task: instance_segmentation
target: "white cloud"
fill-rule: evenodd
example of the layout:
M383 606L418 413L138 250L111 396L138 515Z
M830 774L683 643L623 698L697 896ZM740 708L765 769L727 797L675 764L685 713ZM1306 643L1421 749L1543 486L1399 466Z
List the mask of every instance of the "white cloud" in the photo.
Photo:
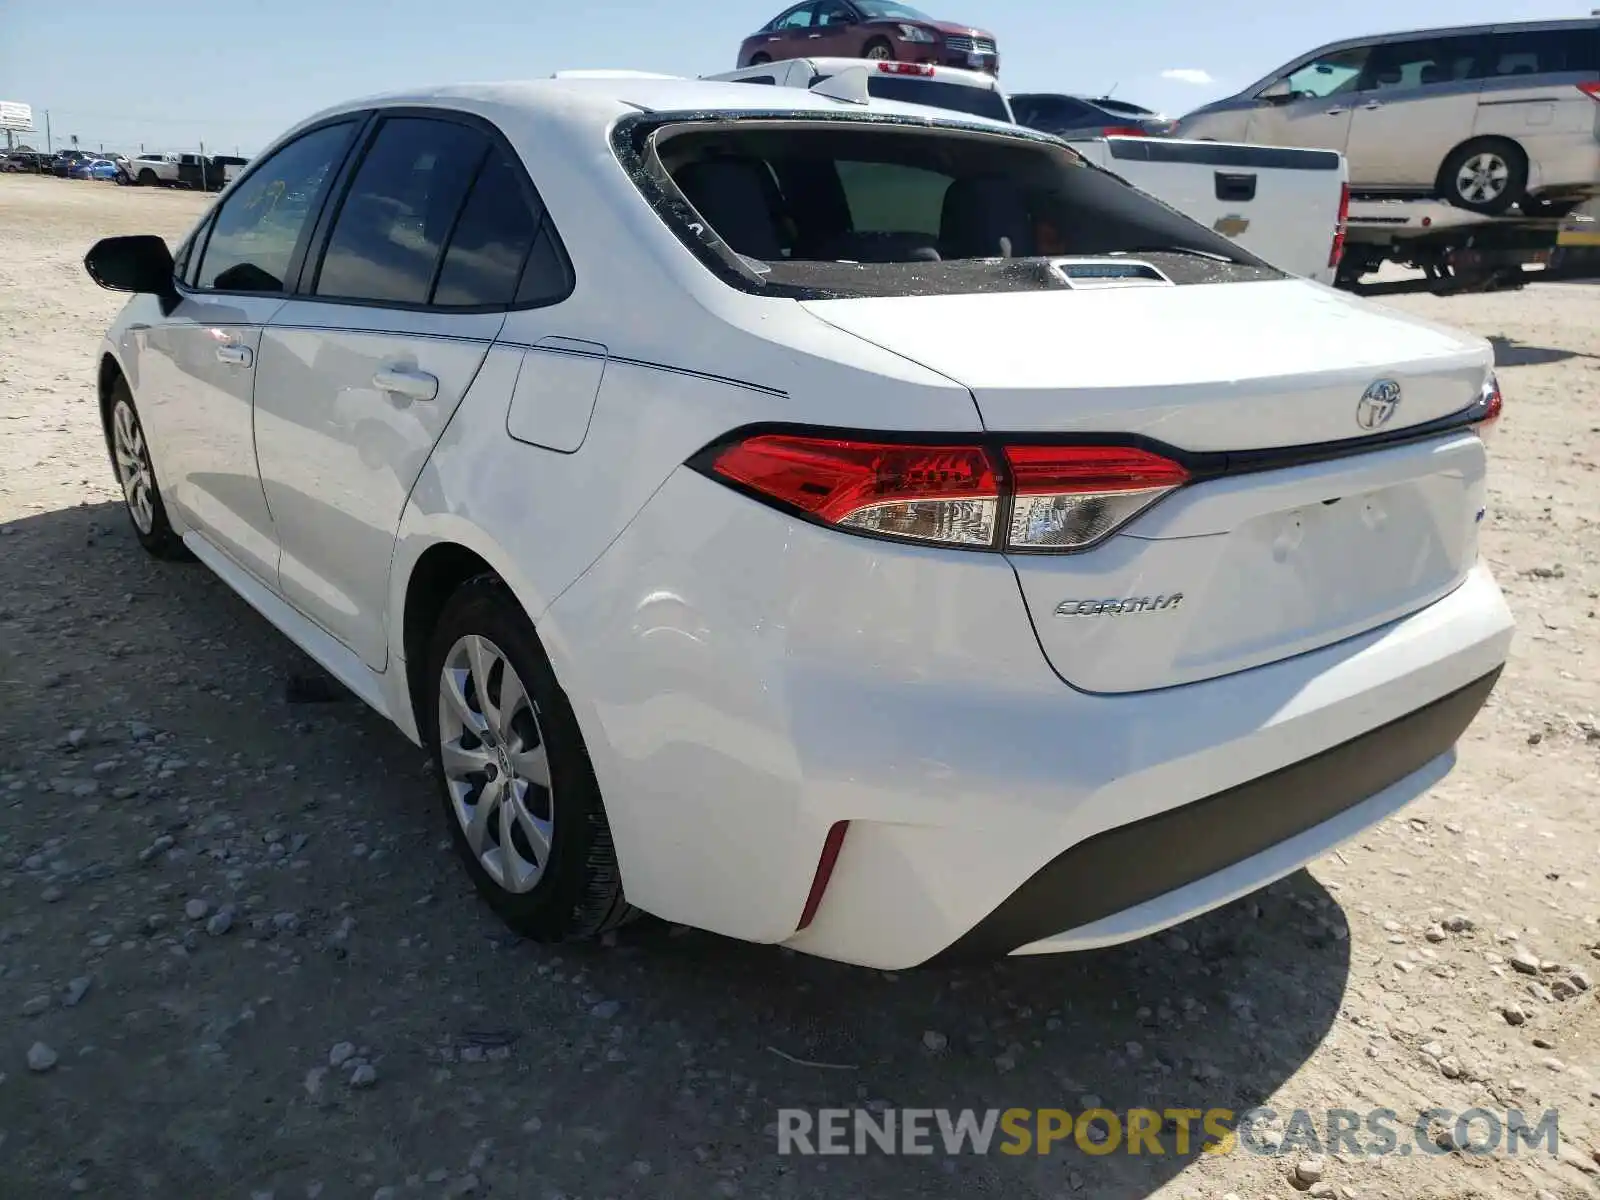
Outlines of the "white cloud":
M1185 68L1166 69L1161 73L1163 78L1193 85L1207 85L1217 82L1205 69Z

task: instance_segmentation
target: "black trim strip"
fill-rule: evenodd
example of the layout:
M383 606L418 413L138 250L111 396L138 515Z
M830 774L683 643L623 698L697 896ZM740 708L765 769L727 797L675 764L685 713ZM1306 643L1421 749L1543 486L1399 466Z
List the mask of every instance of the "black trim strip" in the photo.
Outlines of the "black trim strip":
M1342 157L1338 152L1314 149L1250 146L1206 142L1172 141L1156 138L1108 138L1107 142L1111 158L1134 161L1201 164L1222 167L1246 167L1320 171L1338 171Z
M1003 447L1008 445L1111 446L1143 450L1176 462L1190 474L1189 485L1216 479L1329 462L1434 439L1468 430L1487 417L1489 404L1481 399L1453 414L1405 428L1336 441L1238 451L1193 452L1141 435L1127 433L974 431L933 433L816 426L790 422L756 422L730 430L690 456L685 465L716 482L806 522L851 535L889 541L902 546L919 544L914 540L826 523L801 509L718 474L713 466L718 455L732 444L757 435L778 435L863 441L894 445L969 446L986 449L1001 483L1002 497L1008 494ZM996 523L995 542L987 546L930 543L933 548L1016 555L1066 555L1093 550L1105 539L1082 547L1033 550L1003 545L1010 514L1003 511Z
M938 964L997 957L1119 913L1208 877L1340 815L1424 767L1452 748L1483 706L1504 668L1499 668L1416 711L1290 766L1205 798L1093 836L1067 849L1038 871L997 908L932 961Z

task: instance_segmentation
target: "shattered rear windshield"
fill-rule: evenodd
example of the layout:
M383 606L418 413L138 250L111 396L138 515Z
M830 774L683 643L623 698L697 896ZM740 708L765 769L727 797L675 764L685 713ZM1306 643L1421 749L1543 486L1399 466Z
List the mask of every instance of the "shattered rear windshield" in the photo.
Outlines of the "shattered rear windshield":
M878 119L762 118L660 119L618 136L618 151L661 216L727 282L747 290L800 297L913 295L1059 289L1068 286L1048 265L1055 258L1139 255L1177 284L1282 277L1234 243L1092 166L1062 145L1007 134Z

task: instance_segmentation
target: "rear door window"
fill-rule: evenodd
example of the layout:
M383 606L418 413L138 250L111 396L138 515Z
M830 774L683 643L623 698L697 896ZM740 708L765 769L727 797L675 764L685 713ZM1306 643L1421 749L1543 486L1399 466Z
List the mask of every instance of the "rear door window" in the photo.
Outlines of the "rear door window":
M452 235L431 300L435 306L456 307L508 306L515 301L522 270L543 222L543 215L522 183L521 171L505 150L497 147L483 164Z
M429 302L445 244L462 210L467 192L490 147L486 134L458 122L399 116L385 120L356 173L335 219L313 291L317 297L418 306Z
M1475 62L1483 40L1473 37L1424 39L1380 44L1373 49L1362 77L1362 91L1411 90L1432 85L1458 82L1475 77Z

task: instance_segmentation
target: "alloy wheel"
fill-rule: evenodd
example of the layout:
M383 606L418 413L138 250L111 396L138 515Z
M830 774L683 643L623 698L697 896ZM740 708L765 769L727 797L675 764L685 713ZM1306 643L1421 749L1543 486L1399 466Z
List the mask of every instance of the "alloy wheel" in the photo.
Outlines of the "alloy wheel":
M119 479L131 517L140 533L149 537L155 527L154 474L141 425L131 405L125 399L117 401L113 411L112 428L113 450Z
M534 702L505 653L489 639L472 633L458 639L446 655L439 682L439 752L452 810L473 853L488 876L503 890L518 895L532 890L542 878L550 861L554 814L551 773L542 730Z
M1504 193L1510 179L1510 166L1501 155L1485 151L1473 155L1464 162L1457 173L1456 187L1460 196L1471 202L1481 204L1493 201Z
M892 56L891 48L879 42L866 50L865 56L868 60L881 61L890 60Z

